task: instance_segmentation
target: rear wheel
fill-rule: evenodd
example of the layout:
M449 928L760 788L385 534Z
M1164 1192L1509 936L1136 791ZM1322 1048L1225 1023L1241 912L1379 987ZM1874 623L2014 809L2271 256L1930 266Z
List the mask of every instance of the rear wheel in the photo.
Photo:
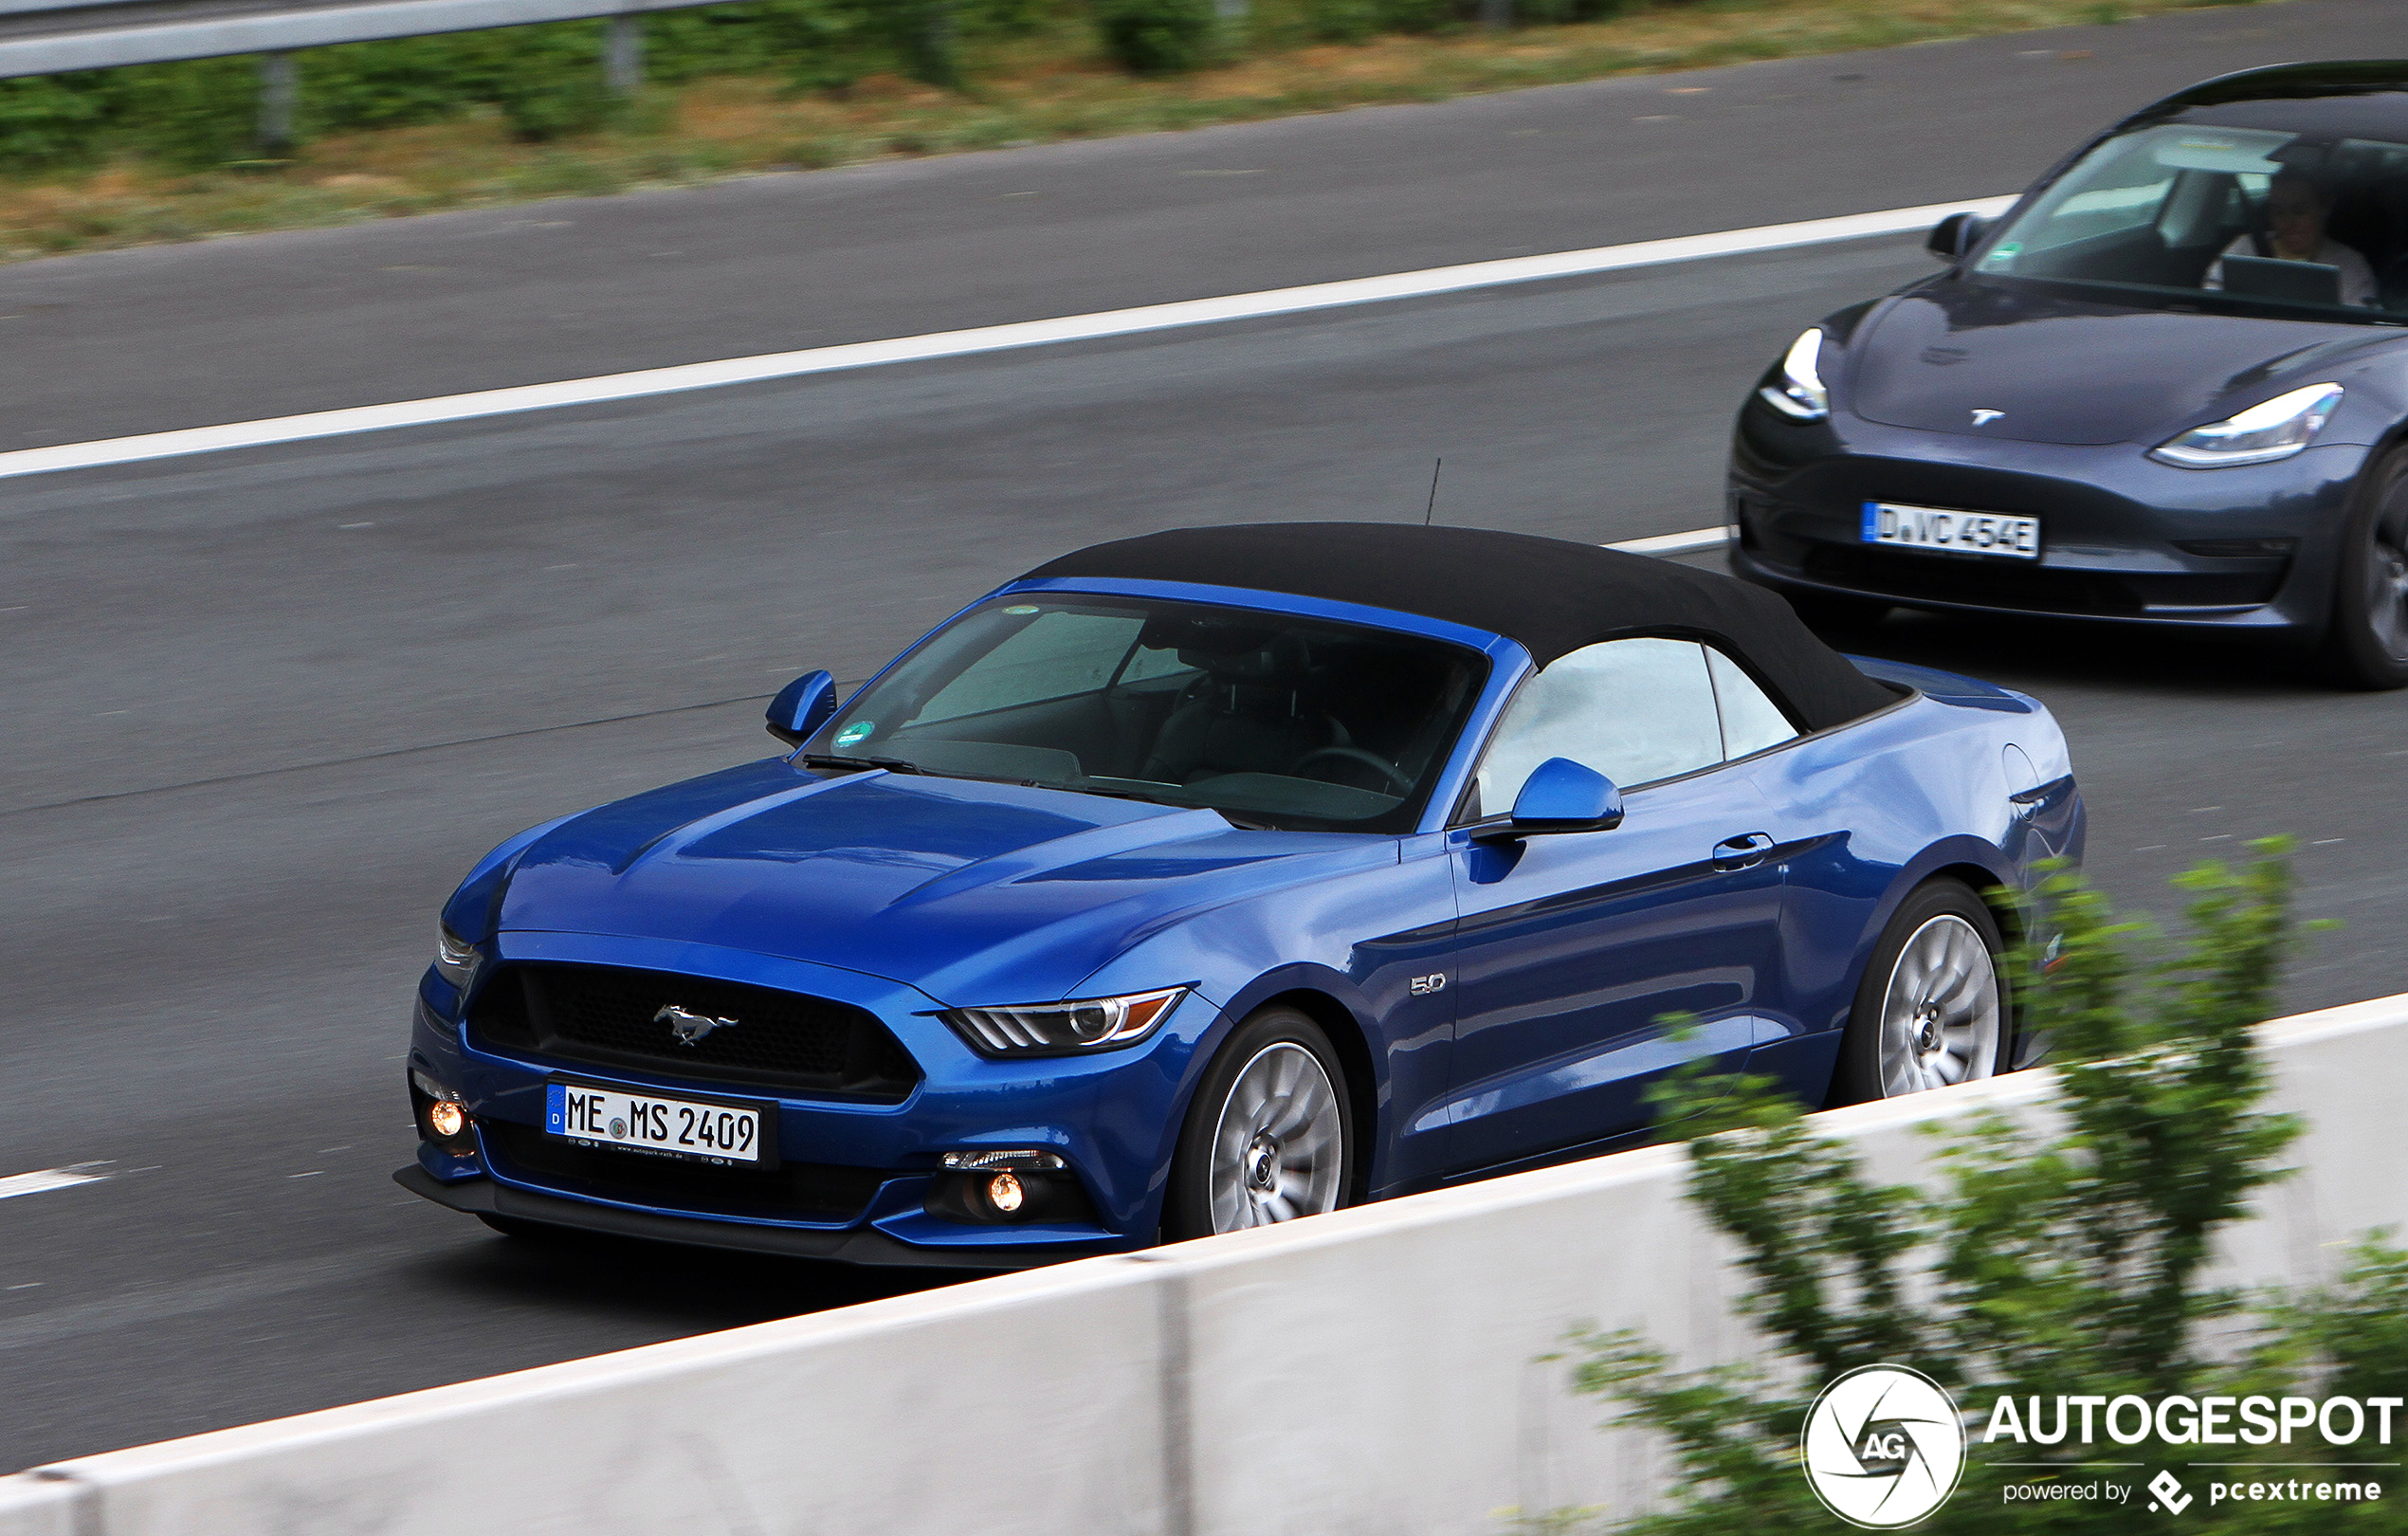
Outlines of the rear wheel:
M1342 1070L1323 1030L1303 1012L1273 1006L1250 1016L1235 1030L1208 1068L1188 1110L1174 1161L1164 1223L1166 1238L1176 1241L1323 1214L1344 1203L1354 1171L1354 1125Z
M2003 1069L2011 1044L2007 992L1998 960L2003 946L1997 921L1979 896L1956 881L1935 881L1913 891L1893 916L1870 958L1842 1042L1829 1103L1841 1105L1891 1097L1994 1075Z
M2408 686L2408 449L2388 454L2370 472L2344 530L2323 661L2327 674L2345 686L2381 690Z

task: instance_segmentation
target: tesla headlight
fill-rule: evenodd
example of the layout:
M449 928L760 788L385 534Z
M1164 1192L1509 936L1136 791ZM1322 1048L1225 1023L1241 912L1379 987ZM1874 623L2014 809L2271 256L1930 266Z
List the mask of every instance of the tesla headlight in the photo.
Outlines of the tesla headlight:
M939 1015L975 1049L987 1055L1057 1054L1115 1049L1134 1044L1148 1036L1188 989L1184 986L1136 995L1026 1007L963 1008L945 1011Z
M2264 464L2286 458L2306 448L2345 393L2339 384L2326 383L2292 391L2218 422L2192 429L2151 451L2149 458L2185 468L2209 468Z
M436 951L433 964L438 976L456 989L465 991L476 972L479 958L476 949L439 922Z
M1823 420L1830 415L1829 393L1818 373L1819 355L1825 334L1818 328L1810 328L1797 338L1781 361L1775 381L1760 389L1760 397L1783 414L1800 421Z

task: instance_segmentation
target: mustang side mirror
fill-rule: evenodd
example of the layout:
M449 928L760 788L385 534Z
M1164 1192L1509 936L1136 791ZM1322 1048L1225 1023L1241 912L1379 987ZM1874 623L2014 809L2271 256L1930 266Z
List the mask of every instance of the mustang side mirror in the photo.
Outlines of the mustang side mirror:
M1988 231L1989 222L1975 213L1961 211L1945 216L1932 229L1926 239L1926 249L1934 257L1953 263L1971 252Z
M779 691L766 711L767 730L791 745L800 745L833 715L838 705L834 678L828 670L814 670L795 679Z
M1620 824L1625 814L1619 790L1607 777L1572 759L1553 757L1532 772L1515 799L1509 821L1486 832L1491 838L1609 830Z

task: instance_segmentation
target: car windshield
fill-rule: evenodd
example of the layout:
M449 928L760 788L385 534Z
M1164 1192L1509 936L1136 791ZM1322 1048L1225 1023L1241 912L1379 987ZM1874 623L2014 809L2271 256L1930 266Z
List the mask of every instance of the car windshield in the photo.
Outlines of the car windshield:
M1974 265L1976 279L2029 280L2100 291L2124 302L2359 322L2408 323L2408 145L2268 128L2160 124L2112 137L2094 147L1989 242Z
M840 771L865 763L1218 809L1239 824L1287 829L1396 832L1412 830L1487 670L1485 657L1465 648L1398 632L1280 614L1146 598L1015 594L966 613L863 691L806 745L807 762Z

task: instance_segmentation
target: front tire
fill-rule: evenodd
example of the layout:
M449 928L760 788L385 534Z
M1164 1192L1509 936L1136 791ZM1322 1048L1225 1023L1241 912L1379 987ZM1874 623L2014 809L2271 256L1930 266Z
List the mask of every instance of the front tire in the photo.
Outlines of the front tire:
M2333 598L2322 659L2326 674L2344 686L2374 691L2408 687L2408 449L2389 453L2370 472L2364 491L2344 527Z
M1352 1110L1342 1069L1322 1028L1299 1010L1275 1006L1255 1013L1237 1027L1208 1067L1190 1106L1174 1159L1164 1222L1165 1237L1176 1241L1328 1213L1345 1203L1355 1172L1356 1143Z
M1998 961L2004 946L1996 918L1979 896L1957 881L1934 881L1911 892L1887 925L1868 962L1840 1048L1828 1103L1835 1106L1883 1099L1994 1075L2004 1069L2012 1043L2007 988Z

